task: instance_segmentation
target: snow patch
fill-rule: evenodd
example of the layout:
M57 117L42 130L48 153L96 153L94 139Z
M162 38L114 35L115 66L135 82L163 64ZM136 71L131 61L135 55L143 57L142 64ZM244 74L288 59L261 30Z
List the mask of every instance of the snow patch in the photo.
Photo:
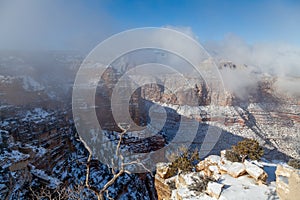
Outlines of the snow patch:
M238 200L242 199L244 200L261 199L259 200L279 199L273 192L276 188L275 183L274 185L272 181L272 184L266 185L258 185L253 179L246 176L242 176L238 178L234 178L227 174L221 176L221 180L220 183L224 184L224 186L223 190L219 199L222 200Z
M31 173L40 178L44 180L49 181L49 185L47 185L51 188L55 188L62 183L61 182L59 179L52 177L48 175L43 171L39 169L33 169L32 168Z
M11 152L4 151L4 152L0 157L0 161L5 161L5 162L2 166L2 168L6 168L10 166L13 162L14 163L24 160L28 159L31 156L27 154L24 154L16 150L12 150Z
M50 115L52 114L46 111L41 108L36 108L31 111L27 111L24 118L21 120L26 121L39 121L43 119L44 119Z

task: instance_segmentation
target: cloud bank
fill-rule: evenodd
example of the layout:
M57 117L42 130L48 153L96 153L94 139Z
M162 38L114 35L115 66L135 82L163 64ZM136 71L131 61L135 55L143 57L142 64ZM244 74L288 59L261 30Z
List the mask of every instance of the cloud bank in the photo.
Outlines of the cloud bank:
M266 74L271 75L277 78L275 85L279 90L292 95L300 96L300 91L298 87L300 84L300 48L289 44L279 43L259 43L249 44L237 36L230 34L220 41L214 41L206 42L204 46L215 59L220 60L227 60L241 66L248 65L247 69L233 73L225 70L223 72L224 80L231 89L242 96L249 89L256 87L257 83L260 79L259 74Z

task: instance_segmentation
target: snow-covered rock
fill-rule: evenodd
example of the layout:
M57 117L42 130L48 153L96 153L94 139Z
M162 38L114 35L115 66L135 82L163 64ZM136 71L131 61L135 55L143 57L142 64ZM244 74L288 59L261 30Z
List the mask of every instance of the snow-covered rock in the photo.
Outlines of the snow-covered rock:
M220 155L221 159L227 159L225 158L226 152L226 150L222 150L221 152L220 150Z
M287 165L278 165L276 171L276 186L277 186L276 190L278 194L278 195L281 199L298 200L300 196L300 170Z
M209 196L204 193L200 193L200 194L196 192L190 190L186 188L180 188L176 190L175 189L176 194L172 196L172 199L177 200L215 200L215 198Z
M209 166L209 170L214 173L219 173L219 169L218 166L214 165L210 165L212 166Z
M222 189L224 186L224 185L219 183L213 182L209 182L207 186L206 192L208 192L206 193L210 195L210 196L215 198L218 199L222 191Z
M161 178L157 173L155 176L155 187L158 198L159 199L169 199L171 196L174 189L175 182L176 176L172 177L168 179L165 179Z
M225 185L229 187L224 187L219 198L219 200L252 200L271 200L269 199L275 200L279 200L278 196L277 196L275 192L274 194L275 184L265 185L257 184L255 180L254 179L247 176L241 176L237 178L233 178L233 177L227 174L223 174L220 180L220 183Z
M179 188L184 188L182 187L187 188L190 184L191 186L194 182L195 177L196 178L200 179L199 178L200 173L196 172L191 172L193 173L181 173L177 176L176 181L176 187Z
M236 178L246 173L246 169L243 163L235 162L233 162L228 169L227 173L233 177Z
M175 200L188 200L195 199L196 195L197 196L195 192L191 191L187 188L180 188L176 190L174 191L176 191Z
M196 164L198 172L180 173L171 178L173 182L172 187L165 182L170 179L161 179L160 186L158 187L159 183L155 186L158 190L159 197L162 197L162 194L168 194L168 198L159 198L160 200L165 199L177 200L180 199L190 200L195 199L207 199L236 200L244 199L247 200L254 199L271 200L277 200L279 199L276 193L275 179L271 179L266 183L266 180L269 175L268 173L274 173L270 167L274 168L277 165L266 161L264 162L258 161L254 162L246 161L244 163L227 161L226 157L210 156ZM209 177L215 179L209 182L206 188L201 192L197 188L202 186L200 183L203 177ZM266 167L267 165L270 169L265 171L259 166ZM259 180L266 184L258 184ZM161 183L165 183L163 188ZM155 178L159 177L157 173Z
M222 159L219 163L218 165L221 173L227 173L229 169L232 164L232 162L225 159Z
M257 181L260 180L264 182L266 181L268 176L266 172L262 169L256 165L246 160L245 159L244 163L247 173Z
M217 165L212 165L207 168L212 172L212 177L216 180L218 180L220 177L219 173L220 175L219 167Z
M206 162L203 160L201 161L196 165L196 169L197 171L201 171L201 170L205 169L206 165Z
M170 173L172 173L170 167L169 168L170 163L157 163L156 166L156 170L157 168L156 172L160 177L164 179L169 177L173 174Z
M181 200L186 199L184 200L191 199L193 197L197 196L195 192L188 189L188 188L183 187L178 189L177 188L176 198L177 200Z
M216 165L220 162L221 158L220 156L216 155L211 155L206 158L205 159L206 162L210 165Z

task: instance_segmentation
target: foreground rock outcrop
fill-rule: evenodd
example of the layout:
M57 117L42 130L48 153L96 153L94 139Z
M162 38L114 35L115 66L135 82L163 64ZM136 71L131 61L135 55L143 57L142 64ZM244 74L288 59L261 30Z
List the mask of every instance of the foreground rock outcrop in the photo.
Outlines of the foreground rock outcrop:
M244 160L244 163L234 162L228 161L224 156L224 151L222 151L221 156L211 155L198 163L195 168L196 172L181 172L171 175L172 169L168 163L160 163L157 165L157 169L155 177L155 186L159 200L165 200L170 199L174 200L215 199L229 200L236 199L278 199L275 189L275 181L271 168L275 170L276 166L275 164ZM270 177L268 177L268 173L270 173Z
M299 199L300 195L300 170L286 165L278 165L276 172L276 183L278 196L279 196L281 200L295 200Z

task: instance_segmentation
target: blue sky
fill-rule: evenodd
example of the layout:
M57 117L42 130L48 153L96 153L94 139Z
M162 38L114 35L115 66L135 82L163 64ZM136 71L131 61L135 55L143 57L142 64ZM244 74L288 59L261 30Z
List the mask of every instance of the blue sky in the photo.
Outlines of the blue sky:
M207 0L203 1L199 0L175 0L171 1L156 0L152 1L107 1L105 7L109 12L120 24L123 28L130 28L144 26L161 26L168 25L190 27L199 37L205 40L216 39L221 39L227 34L232 33L241 37L250 42L259 41L270 41L274 40L279 41L300 42L300 1L265 1L261 0L241 1L229 1Z
M201 43L213 40L221 40L227 35L233 34L241 38L250 44L264 42L276 43L278 42L287 43L300 46L300 1L294 1L290 0L282 1L274 0L270 1L258 0L245 1L189 0L131 0L86 0L67 0L63 1L55 0L29 0L25 1L19 0L0 0L0 48L24 48L28 47L60 49L74 49L83 48L90 49L102 40L111 35L127 29L140 27L151 26L159 27L163 26L186 27L190 28L198 37Z

